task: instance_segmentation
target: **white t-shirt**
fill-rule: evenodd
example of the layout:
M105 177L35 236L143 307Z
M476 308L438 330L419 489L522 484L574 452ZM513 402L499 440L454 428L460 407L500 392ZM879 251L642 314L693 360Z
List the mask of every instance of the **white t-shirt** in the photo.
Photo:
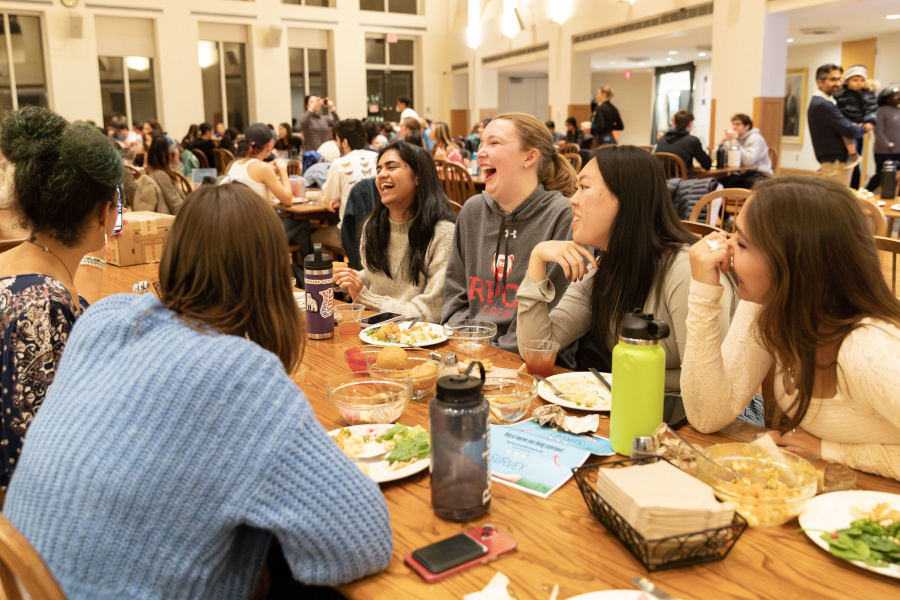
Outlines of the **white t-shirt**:
M377 163L377 154L371 151L360 149L352 151L346 155L333 161L329 167L323 192L323 196L329 203L332 199L340 198L341 204L338 212L342 220L351 188L360 180L374 177Z
M335 141L333 140L328 140L319 146L317 151L323 158L326 162L332 162L340 157L340 150Z
M400 117L401 121L407 117L411 117L419 119L419 116L415 110L409 107L408 107L402 111Z

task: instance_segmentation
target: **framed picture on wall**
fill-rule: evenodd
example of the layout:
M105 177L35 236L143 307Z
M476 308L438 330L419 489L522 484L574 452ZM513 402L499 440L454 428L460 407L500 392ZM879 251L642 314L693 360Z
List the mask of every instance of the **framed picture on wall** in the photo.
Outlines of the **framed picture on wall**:
M807 83L806 79L807 69L789 69L786 73L782 143L795 144L801 145L803 141Z

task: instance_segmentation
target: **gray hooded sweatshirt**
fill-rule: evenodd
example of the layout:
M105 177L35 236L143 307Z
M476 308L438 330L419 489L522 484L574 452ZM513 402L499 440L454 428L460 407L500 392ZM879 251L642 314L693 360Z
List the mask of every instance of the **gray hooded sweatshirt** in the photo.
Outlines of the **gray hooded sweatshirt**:
M548 191L540 184L513 212L505 215L495 200L486 192L471 198L465 203L457 219L447 270L443 300L442 323L465 319L487 320L497 324L498 332L492 343L502 349L518 353L515 326L518 303L515 296L527 270L531 252L535 245L542 241L571 239L572 210L566 198L560 191ZM556 301L561 298L569 282L558 264L548 264L548 276L557 290Z

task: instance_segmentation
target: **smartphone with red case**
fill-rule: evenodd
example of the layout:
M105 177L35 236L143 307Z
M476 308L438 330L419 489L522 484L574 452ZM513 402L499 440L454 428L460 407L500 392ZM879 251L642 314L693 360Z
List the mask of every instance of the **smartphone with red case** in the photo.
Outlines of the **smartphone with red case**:
M485 564L516 550L516 543L514 539L491 525L486 524L408 553L404 561L428 583L436 582L476 566Z

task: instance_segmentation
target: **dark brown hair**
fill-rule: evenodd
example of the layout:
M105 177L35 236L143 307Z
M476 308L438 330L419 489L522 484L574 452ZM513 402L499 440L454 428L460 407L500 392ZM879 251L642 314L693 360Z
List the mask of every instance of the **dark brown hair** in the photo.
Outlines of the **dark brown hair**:
M792 176L775 178L759 182L754 188L752 199L745 207L745 236L764 254L770 270L772 286L758 316L758 328L764 347L777 358L784 373L797 372L797 397L786 412L794 415L783 420L782 431L791 430L802 421L810 405L816 369L833 366L817 364L817 350L840 343L867 317L882 319L900 327L900 302L893 296L884 279L874 239L854 196L847 187L825 178Z
M527 151L533 148L537 150L539 155L538 168L538 181L544 185L545 189L560 191L565 197L570 197L574 194L577 175L571 164L556 151L552 137L544 123L535 117L522 113L505 113L495 117L491 120L510 120L514 125L523 150Z
M681 109L674 114L672 118L674 127L677 129L686 129L694 121L695 117L689 110Z
M159 268L162 303L192 327L202 331L207 326L227 335L244 336L278 356L288 372L301 360L304 340L302 318L292 292L286 238L278 218L268 203L246 186L238 183L215 186L202 186L188 195L170 232Z

